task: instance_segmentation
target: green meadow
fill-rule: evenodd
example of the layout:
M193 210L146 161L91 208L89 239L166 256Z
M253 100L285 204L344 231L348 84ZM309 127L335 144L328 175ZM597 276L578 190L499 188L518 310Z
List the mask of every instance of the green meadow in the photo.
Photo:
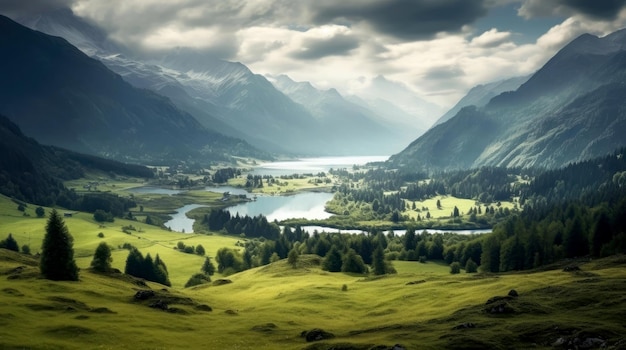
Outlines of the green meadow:
M230 283L219 283L223 276L214 275L212 284L182 289L188 277L199 270L204 258L174 250L178 241L189 245L202 244L210 257L221 247L236 247L237 238L218 235L195 235L175 233L135 222L118 219L102 228L89 214L78 213L64 219L73 237L77 263L81 269L79 282L55 282L40 278L37 261L32 257L0 249L0 349L188 349L192 348L263 349L370 349L378 345L400 344L407 349L520 349L527 348L550 349L561 340L601 338L608 347L626 341L623 317L626 306L626 257L618 256L592 261L566 261L539 271L502 274L450 274L448 266L435 262L426 263L393 261L397 274L380 277L326 272L320 268L321 259L313 255L301 256L295 269L284 260L229 276ZM123 271L127 250L116 248L126 242L137 246L143 253L158 254L167 264L172 287L140 282L122 274L97 274L88 269L94 249L103 240L113 247L113 266ZM19 244L30 244L33 254L39 250L47 219L35 217L33 205L26 207L26 217L9 198L0 197L0 239L12 232ZM154 289L157 299L169 302L170 312L148 307L149 301L135 301L133 297L137 290ZM309 343L300 336L300 332L320 328L334 334L335 338ZM486 301L495 296L505 297L512 288L519 293L519 297L507 297L487 306ZM122 232L122 226L133 224L137 228L129 234ZM494 306L503 306L505 313L492 313ZM572 272L564 272L565 265L576 265Z

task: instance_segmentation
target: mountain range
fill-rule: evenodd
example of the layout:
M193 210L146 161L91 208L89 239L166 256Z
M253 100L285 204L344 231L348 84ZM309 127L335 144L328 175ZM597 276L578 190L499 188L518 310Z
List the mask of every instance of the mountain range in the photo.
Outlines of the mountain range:
M437 107L419 99L406 90L401 97L412 102L408 107L415 109L415 105L426 106L420 115L397 108L377 108L386 101L381 99L376 103L368 103L373 99L365 98L358 102L349 102L337 93L324 103L327 107L314 106L290 96L268 81L266 77L254 73L243 64L216 59L196 51L182 48L174 49L157 56L139 57L108 39L104 31L76 16L67 8L29 17L17 18L17 21L31 28L53 35L63 37L87 54L99 60L134 86L151 90L169 98L177 107L195 117L198 122L207 128L232 137L240 138L261 149L277 153L297 155L318 155L391 154L403 148L408 142L428 128L432 121L423 115ZM387 82L387 87L394 84L379 76L377 86ZM331 112L330 106L338 108ZM401 96L395 91L392 95Z
M463 107L450 119L434 127L411 143L406 149L390 158L389 164L394 167L406 167L420 169L453 169L486 166L555 168L566 164L604 155L626 145L626 79L626 30L621 30L602 38L586 34L574 40L560 51L516 90L502 93L494 97L485 105Z
M253 156L268 158L267 154L253 148L244 141L229 137L203 127L195 118L180 109L168 99L150 91L133 87L98 61L89 57L62 38L50 36L24 27L4 16L0 16L0 55L3 59L0 68L3 83L0 87L0 112L6 115L21 128L24 133L42 143L115 159L146 164L185 160L195 161L210 160L226 160L230 155Z

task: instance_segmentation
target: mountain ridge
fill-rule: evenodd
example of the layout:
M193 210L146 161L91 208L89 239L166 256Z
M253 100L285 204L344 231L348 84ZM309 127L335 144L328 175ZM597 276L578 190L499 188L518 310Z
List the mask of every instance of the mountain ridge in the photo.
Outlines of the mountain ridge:
M180 110L169 100L150 91L134 88L100 62L89 57L60 37L54 37L24 27L1 15L0 24L3 34L0 38L0 54L5 58L0 70L5 82L0 89L0 112L12 119L26 133L41 142L96 155L128 161L159 162L166 160L195 158L200 161L214 159L227 159L229 154L264 155L242 141L230 138L204 128L190 115Z
M389 165L394 166L405 166L424 169L432 166L436 169L453 169L485 166L554 168L578 161L607 154L625 145L625 141L619 135L626 132L626 101L622 98L626 92L623 85L623 79L626 75L626 31L622 30L602 38L584 35L574 40L560 51L515 91L505 92L492 98L485 106L461 109L453 118L436 126L410 144L406 149L390 158ZM481 131L476 125L483 125L486 129Z

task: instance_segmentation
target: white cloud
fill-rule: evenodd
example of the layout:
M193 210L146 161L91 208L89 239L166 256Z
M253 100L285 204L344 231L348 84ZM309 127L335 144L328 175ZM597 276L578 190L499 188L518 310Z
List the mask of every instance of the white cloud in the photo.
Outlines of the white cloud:
M532 0L485 0L475 3L468 14L442 18L432 27L413 26L411 30L424 30L424 33L408 33L398 26L388 22L397 19L409 21L414 16L420 16L420 6L434 14L446 16L446 8L460 4L459 0L442 0L436 7L430 6L431 0L387 0L396 5L416 6L407 15L391 10L376 12L383 0L368 0L365 7L347 6L348 2L291 0L258 0L245 2L230 0L147 0L121 1L77 0L73 8L79 15L86 16L103 26L114 39L145 52L183 46L201 49L219 58L242 62L259 74L286 74L299 81L310 81L321 88L335 87L344 92L352 90L360 77L371 78L380 75L405 84L426 98L443 106L451 106L474 85L534 72L565 44L584 32L603 36L626 25L626 11L611 17L607 15L598 20L587 13L605 13L594 9L574 7L569 0L542 1ZM519 14L531 18L541 15L568 16L562 23L550 29L533 44L516 44L514 33L504 28L495 27L478 34L472 25L474 20L484 15L484 8L513 3L520 3Z

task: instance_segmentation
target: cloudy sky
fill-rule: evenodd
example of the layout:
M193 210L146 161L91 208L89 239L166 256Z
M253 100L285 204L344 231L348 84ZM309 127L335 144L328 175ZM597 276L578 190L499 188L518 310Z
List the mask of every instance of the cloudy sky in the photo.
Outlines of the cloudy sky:
M337 87L343 94L358 91L378 74L405 84L426 99L447 109L475 85L509 77L530 74L542 66L557 50L579 35L586 32L601 36L626 26L626 0L248 0L0 0L0 12L41 11L52 7L69 6L75 13L96 23L108 31L111 38L149 56L176 47L192 47L222 59L241 62L260 74L286 74L298 81L310 81L320 88Z

